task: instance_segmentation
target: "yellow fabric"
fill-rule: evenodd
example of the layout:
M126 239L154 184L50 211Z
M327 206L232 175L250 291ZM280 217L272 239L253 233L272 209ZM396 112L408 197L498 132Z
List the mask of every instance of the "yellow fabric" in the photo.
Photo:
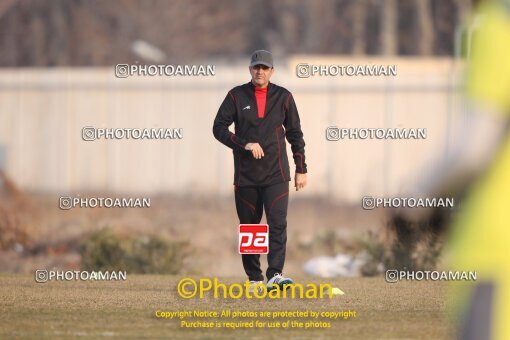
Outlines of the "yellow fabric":
M469 76L467 87L468 93L472 98L495 105L500 112L508 111L510 105L510 3L503 4L503 0L500 4L491 2L491 4L481 9L480 14L477 18L478 25L475 29L473 34L472 43L473 48L471 58Z
M510 339L510 270L510 140L505 143L504 149L499 156L498 160L486 178L475 188L470 198L462 207L463 212L454 228L454 234L452 239L453 253L455 257L454 270L477 271L477 282L488 281L494 283L496 289L494 303L495 308L493 329L497 330L495 339ZM461 289L460 285L456 284L456 289ZM466 294L469 292L457 292L461 294Z
M494 306L492 323L493 339L510 339L510 138L507 138L495 161L484 178L476 184L470 196L463 206L461 215L454 226L451 248L454 259L454 270L477 271L477 281L491 281L495 286ZM494 1L481 8L480 25L474 34L473 47L469 69L467 88L470 98L483 105L494 108L499 114L510 115L510 6L505 9L502 2ZM456 284L457 293L464 296L464 303L468 302L470 292L462 290L468 288L464 285Z

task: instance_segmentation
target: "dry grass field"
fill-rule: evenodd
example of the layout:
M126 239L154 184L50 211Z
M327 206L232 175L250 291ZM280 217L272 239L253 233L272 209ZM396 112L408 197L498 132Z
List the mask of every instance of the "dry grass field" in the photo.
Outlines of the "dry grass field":
M363 211L358 207L339 207L328 204L326 200L295 200L290 203L287 257L285 272L299 283L328 283L343 290L345 295L321 299L216 299L212 297L184 299L177 294L178 281L185 277L217 277L223 284L244 283L243 270L236 248L237 219L232 198L217 199L163 196L154 198L150 210L87 209L59 210L57 196L46 194L26 194L20 193L3 200L2 227L13 235L5 238L0 258L0 338L66 339L83 338L259 339L341 338L346 339L448 339L454 336L454 325L447 312L446 284L442 282L401 282L388 285L383 277L319 279L306 276L302 265L309 259L320 255L355 254L359 249L359 238L371 231L383 236L385 216L377 211ZM120 235L139 237L146 235L158 235L170 240L187 240L192 248L179 275L136 275L130 272L126 281L55 281L36 283L34 273L36 269L81 270L80 245L94 232L103 228L111 228ZM356 312L356 317L343 320L316 319L329 324L327 328L211 328L183 328L179 319L156 318L158 311L244 311L271 312L275 311ZM259 317L233 320L223 319L191 319L187 321L265 321ZM305 323L312 319L277 318L270 322L296 321ZM263 270L267 266L263 258Z
M0 274L0 338L64 339L69 338L118 338L225 339L279 339L283 338L350 339L448 339L454 336L454 327L448 315L445 284L440 282L401 282L394 284L387 284L382 277L323 280L298 277L300 283L329 283L344 290L345 295L322 299L216 299L212 297L184 299L177 294L177 283L183 276L145 275L129 275L125 281L52 281L45 283L36 283L33 275L9 274ZM330 322L330 328L297 329L267 328L252 329L198 328L181 328L180 320L156 318L156 310L165 311L227 311L343 311L350 310L356 312L356 317L343 320L318 319L324 322ZM220 281L227 284L243 282L241 277L220 277ZM241 321L251 321L255 318L246 318ZM290 319L284 318L276 320L282 322Z

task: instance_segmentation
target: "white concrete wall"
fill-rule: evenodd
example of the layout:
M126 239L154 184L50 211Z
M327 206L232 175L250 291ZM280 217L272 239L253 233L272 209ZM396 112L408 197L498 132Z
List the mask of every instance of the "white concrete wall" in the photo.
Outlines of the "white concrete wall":
M230 195L232 191L233 164L230 150L215 140L212 134L212 123L218 108L228 90L238 84L250 81L247 67L218 66L214 77L183 78L163 77L133 77L125 79L115 79L113 68L0 69L0 144L6 148L6 172L23 189L68 192L103 190L125 192L171 192L179 194ZM293 91L300 113L306 144L307 161L309 169L309 186L302 195L325 195L339 202L354 202L364 195L393 195L404 189L408 183L413 181L429 158L446 154L449 133L457 120L463 117L462 103L459 92L460 67L449 59L343 59L314 56L295 56L283 67L278 65L272 81ZM302 79L295 76L295 64L305 62L319 64L398 64L398 77L318 77ZM334 125L341 127L379 127L428 128L427 140L350 140L327 142L324 129ZM86 142L80 138L83 126L130 128L172 127L184 129L184 138L180 140L118 140Z

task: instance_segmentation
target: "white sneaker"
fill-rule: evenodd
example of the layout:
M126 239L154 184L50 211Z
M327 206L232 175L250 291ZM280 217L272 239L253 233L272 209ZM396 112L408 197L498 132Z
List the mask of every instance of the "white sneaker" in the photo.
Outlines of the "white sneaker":
M266 286L268 290L271 290L279 288L279 289L283 290L287 288L286 285L290 285L294 284L294 282L291 278L287 278L285 277L280 273L276 273L273 278L271 278L268 282Z
M255 289L257 289L257 291L259 294L263 294L264 289L265 289L263 281L248 281L250 282L249 291L250 293L254 293Z

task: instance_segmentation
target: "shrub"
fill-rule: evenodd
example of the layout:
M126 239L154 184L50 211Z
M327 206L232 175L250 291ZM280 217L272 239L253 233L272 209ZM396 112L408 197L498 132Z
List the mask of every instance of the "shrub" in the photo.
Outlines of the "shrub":
M0 203L0 250L10 250L14 249L18 246L26 247L30 244L26 226L21 222L19 217L13 209L4 208Z
M375 269L381 262L386 269L393 269L414 271L421 270L432 270L436 268L443 249L445 232L449 223L451 211L444 209L434 209L421 218L416 220L408 218L400 214L394 214L386 225L387 237L385 238L371 234L366 238L361 241L362 248L369 254L369 260L362 269L363 274L367 276L375 275Z
M182 241L173 241L167 240L158 236L126 237L122 237L115 233L110 228L105 228L93 234L84 242L80 248L80 252L82 257L82 267L84 270L97 271L126 271L132 273L169 274L178 274L183 268L183 262L189 251L189 243Z

